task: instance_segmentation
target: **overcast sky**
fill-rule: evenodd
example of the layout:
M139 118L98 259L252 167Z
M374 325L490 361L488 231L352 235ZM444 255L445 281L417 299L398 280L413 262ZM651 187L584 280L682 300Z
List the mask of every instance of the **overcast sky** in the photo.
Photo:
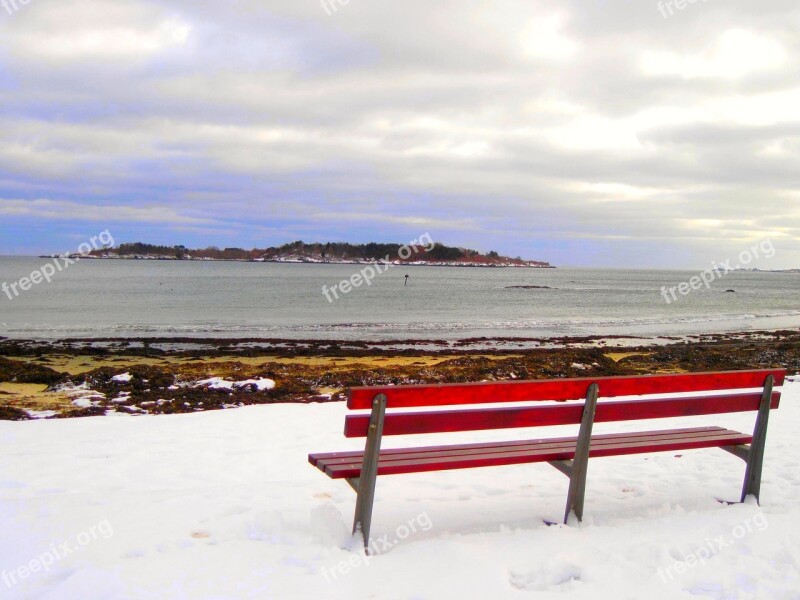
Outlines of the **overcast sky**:
M764 268L800 267L800 4L795 0L661 0L508 1L262 0L27 0L5 0L9 8L0 8L0 254L64 252L108 228L115 240L207 246L262 247L292 241L407 241L427 232L437 241L565 265L704 268L769 239L777 250L773 259L753 263Z

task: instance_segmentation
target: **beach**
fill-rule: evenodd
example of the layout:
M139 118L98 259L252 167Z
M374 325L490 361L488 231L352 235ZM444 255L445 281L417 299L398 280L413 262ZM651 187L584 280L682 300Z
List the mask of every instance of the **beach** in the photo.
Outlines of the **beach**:
M800 369L800 332L788 331L701 335L690 338L644 342L637 338L496 339L463 340L460 345L419 340L385 343L319 340L187 339L172 338L134 339L0 340L0 418L17 420L112 415L170 414L232 409L255 404L336 402L344 399L348 388L352 386L552 378L730 370L781 366L796 374Z

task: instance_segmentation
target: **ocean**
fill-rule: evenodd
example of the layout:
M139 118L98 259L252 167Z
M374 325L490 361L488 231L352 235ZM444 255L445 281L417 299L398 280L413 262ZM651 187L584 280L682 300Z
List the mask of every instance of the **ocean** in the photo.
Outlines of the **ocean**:
M346 293L323 294L323 285L329 289L362 270L361 265L333 265L221 262L82 260L16 296L0 292L0 337L45 339L84 337L160 337L379 340L459 340L484 337L553 338L568 336L630 336L646 338L800 327L800 274L738 271L726 274L709 285L666 302L661 290L689 281L697 271L598 269L548 269L397 266ZM1 257L0 283L13 284L51 261L42 258ZM510 286L542 286L526 289Z

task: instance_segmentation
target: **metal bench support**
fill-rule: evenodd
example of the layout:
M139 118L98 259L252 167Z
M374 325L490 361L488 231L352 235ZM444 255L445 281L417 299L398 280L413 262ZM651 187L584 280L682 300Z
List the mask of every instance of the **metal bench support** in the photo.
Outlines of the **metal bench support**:
M369 537L381 442L383 431L387 398L385 394L377 394L373 400L372 409L361 470L359 478L347 481L357 492L357 497L353 527L353 533L361 532L366 553L369 554Z
M774 379L772 375L768 375L765 382L753 435L748 454L746 469L741 498L742 503L748 495L754 495L758 504L759 500L762 468L764 452Z
M591 384L587 392L574 458L570 461L551 461L550 464L569 477L570 482L565 512L564 523L568 522L570 513L574 513L579 522L582 520L588 463L592 431L599 391L598 384Z

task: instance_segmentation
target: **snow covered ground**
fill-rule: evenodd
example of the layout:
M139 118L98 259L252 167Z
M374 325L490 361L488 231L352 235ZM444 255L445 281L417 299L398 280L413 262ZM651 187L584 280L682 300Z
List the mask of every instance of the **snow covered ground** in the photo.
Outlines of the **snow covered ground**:
M558 520L563 510L568 480L546 463L379 478L372 532L378 554L370 557L347 550L355 495L345 482L330 480L306 462L308 452L357 448L362 441L342 437L343 404L257 406L231 410L172 416L124 416L0 423L0 598L70 599L385 598L419 599L630 598L733 598L800 599L800 381L787 385L780 409L771 415L762 488L762 504L724 505L715 498L737 500L745 465L721 450L702 450L590 460L585 522L578 527L546 526L543 520ZM596 432L710 424L751 431L754 414L733 415L595 426ZM530 431L442 436L446 442L520 438ZM564 427L531 432L531 437L565 435ZM387 447L415 443L413 438L389 438Z

